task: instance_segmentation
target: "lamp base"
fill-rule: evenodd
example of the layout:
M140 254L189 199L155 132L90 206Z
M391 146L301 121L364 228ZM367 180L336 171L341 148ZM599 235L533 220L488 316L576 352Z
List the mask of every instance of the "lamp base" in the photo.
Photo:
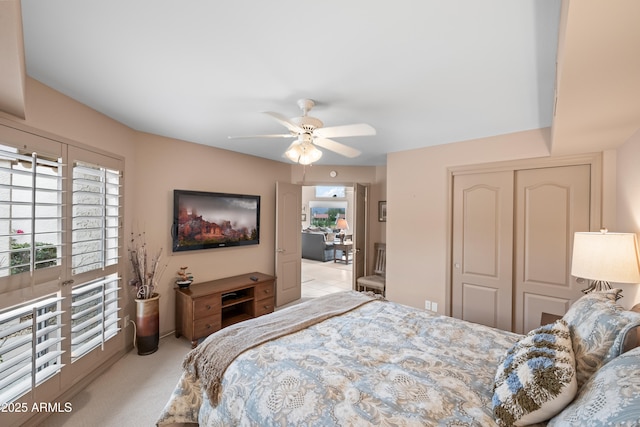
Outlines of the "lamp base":
M582 290L583 293L586 294L593 292L604 291L612 289L609 282L605 281L597 280L595 280L591 282L590 286ZM619 292L616 296L616 301L621 298L622 298L622 294L621 296Z

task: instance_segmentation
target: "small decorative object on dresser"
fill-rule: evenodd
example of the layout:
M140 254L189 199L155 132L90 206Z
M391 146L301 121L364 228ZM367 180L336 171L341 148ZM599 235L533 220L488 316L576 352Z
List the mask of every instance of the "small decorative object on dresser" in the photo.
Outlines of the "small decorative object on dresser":
M193 282L193 278L194 278L192 274L186 271L189 268L186 266L182 267L180 267L179 271L177 273L177 278L176 283L179 287L180 288L188 288L191 284Z
M257 317L274 311L275 298L275 277L261 273L254 272L246 274L195 284L187 288L176 288L175 310L175 334L177 338L184 336L191 341L193 349L197 346L199 340L225 327L241 321Z

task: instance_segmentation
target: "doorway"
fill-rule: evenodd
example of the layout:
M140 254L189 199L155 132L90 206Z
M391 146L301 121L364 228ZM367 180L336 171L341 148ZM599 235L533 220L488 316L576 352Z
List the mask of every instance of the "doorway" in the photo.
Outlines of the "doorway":
M354 187L338 185L308 185L302 187L302 232L325 233L326 242L340 242L339 234L344 233L348 242L353 240L352 236L355 229ZM340 250L336 250L334 259L333 251L329 249L323 259L313 259L307 258L303 255L301 269L301 289L302 298L313 298L337 292L353 289L353 253L346 254ZM341 231L336 227L337 219L345 219L348 227Z

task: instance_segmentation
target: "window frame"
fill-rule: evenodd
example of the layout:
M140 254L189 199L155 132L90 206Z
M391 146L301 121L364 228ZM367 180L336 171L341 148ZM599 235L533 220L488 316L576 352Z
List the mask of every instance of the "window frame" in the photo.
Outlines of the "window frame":
M0 117L0 144L26 151L38 152L49 157L62 159L62 237L60 265L0 278L0 315L19 305L53 294L60 296L61 335L64 339L59 344L62 350L60 368L46 379L40 379L38 373L30 373L38 382L32 382L33 387L17 399L17 403L30 404L41 401L50 401L60 396L83 378L89 375L118 353L125 350L125 339L118 316L124 306L121 283L126 257L123 253L124 177L124 158L107 152L72 141L60 138L23 126L9 126ZM115 247L118 253L113 263L93 270L73 275L70 262L72 237L71 227L72 205L72 167L73 161L81 161L118 171L119 181L118 185L116 230ZM115 278L118 286L110 300L108 325L105 331L101 331L101 339L80 357L71 361L71 319L73 290L82 287L85 283L98 280L105 277ZM11 414L11 419L20 424L32 414L17 414Z

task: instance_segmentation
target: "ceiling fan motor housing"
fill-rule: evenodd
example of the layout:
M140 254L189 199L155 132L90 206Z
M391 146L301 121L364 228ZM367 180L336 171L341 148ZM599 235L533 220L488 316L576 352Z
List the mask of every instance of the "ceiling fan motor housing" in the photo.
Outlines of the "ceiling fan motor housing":
M315 129L323 127L323 122L316 118L309 116L303 116L299 117L295 117L290 119L290 121L297 125L306 131L310 132Z

